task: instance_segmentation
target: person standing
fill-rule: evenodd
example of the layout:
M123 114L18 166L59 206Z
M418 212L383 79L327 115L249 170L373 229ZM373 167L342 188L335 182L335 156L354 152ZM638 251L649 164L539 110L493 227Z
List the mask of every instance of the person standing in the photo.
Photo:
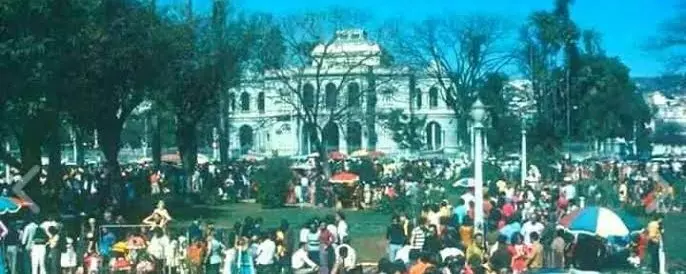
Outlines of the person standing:
M18 273L17 270L18 257L19 253L19 248L21 243L20 236L17 225L16 224L8 228L7 235L2 239L6 247L6 253L5 255L7 259L8 263L7 269L10 274L14 274Z
M538 233L532 232L530 236L532 243L529 249L527 265L529 270L535 272L543 267L543 258L544 256L543 251L543 247L540 242L540 237Z
M341 212L337 212L335 216L336 220L336 229L337 243L341 244L345 242L348 237L348 224L347 224L345 215Z
M401 249L406 241L404 232L403 228L400 223L400 219L397 215L392 218L391 224L388 228L386 234L386 238L388 242L388 249L387 254L390 261L394 261L396 257L397 252Z
M648 223L647 227L648 237L648 241L647 250L650 258L649 263L649 268L652 273L660 273L660 262L659 258L661 241L662 241L662 234L660 226L661 226L662 217L658 214L654 216L652 221Z
M30 217L26 225L25 225L21 234L21 243L24 251L22 256L22 260L21 269L25 272L29 272L32 268L31 260L31 256L30 256L34 242L34 238L38 227L38 225L32 217Z
M566 243L564 239L564 230L560 229L556 230L556 235L551 244L552 256L551 268L559 269L563 269L565 266L565 251Z
M274 259L276 256L276 245L274 241L270 238L268 233L263 233L260 237L261 241L257 248L255 256L255 260L256 268L257 273L273 273L274 269Z
M428 223L426 218L420 217L420 225L414 228L411 233L410 246L415 250L422 250L424 247L425 240L426 236L427 225Z
M210 274L219 274L220 266L223 260L222 253L225 248L223 244L217 240L215 238L213 234L208 234L206 241L207 248L206 261L206 269L205 273Z
M47 273L45 260L47 255L47 251L48 235L44 229L37 226L32 238L32 245L30 249L30 253L31 271L32 274L45 274Z

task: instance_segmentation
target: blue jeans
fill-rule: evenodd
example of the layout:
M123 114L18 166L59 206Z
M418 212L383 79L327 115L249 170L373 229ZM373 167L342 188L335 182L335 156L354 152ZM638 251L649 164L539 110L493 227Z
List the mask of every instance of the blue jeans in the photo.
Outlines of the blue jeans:
M396 260L396 255L399 250L404 246L401 245L393 244L389 244L388 249L388 256L390 261L393 262Z

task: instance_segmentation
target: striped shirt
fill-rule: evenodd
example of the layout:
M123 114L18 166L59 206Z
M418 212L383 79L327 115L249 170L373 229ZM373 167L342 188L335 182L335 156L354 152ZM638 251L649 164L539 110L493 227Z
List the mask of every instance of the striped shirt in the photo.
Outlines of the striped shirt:
M412 239L411 245L412 249L422 249L424 245L425 239L425 234L423 228L421 226L414 228L412 231L412 235L411 239Z

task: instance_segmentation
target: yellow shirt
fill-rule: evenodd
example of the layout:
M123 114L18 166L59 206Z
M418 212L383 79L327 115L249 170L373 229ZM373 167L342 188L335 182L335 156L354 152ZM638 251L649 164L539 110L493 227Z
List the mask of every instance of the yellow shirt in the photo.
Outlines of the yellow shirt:
M472 258L476 257L480 259L481 260L483 260L483 249L475 244L470 244L472 245L469 245L466 251L466 259L468 263Z
M658 221L651 221L650 223L649 221L647 228L648 236L649 240L653 241L654 242L658 242L661 238L661 234Z

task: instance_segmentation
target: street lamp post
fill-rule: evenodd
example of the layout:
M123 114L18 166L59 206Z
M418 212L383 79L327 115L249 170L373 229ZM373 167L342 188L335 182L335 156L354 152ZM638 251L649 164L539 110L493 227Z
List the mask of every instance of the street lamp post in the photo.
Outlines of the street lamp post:
M473 120L474 144L474 194L475 198L474 227L476 231L483 232L484 219L483 202L484 195L483 194L483 147L482 130L485 117L485 107L481 101L478 98L472 107L471 114Z
M526 123L524 119L522 119L521 140L521 152L520 165L521 187L525 186L526 182L527 172L527 138Z

